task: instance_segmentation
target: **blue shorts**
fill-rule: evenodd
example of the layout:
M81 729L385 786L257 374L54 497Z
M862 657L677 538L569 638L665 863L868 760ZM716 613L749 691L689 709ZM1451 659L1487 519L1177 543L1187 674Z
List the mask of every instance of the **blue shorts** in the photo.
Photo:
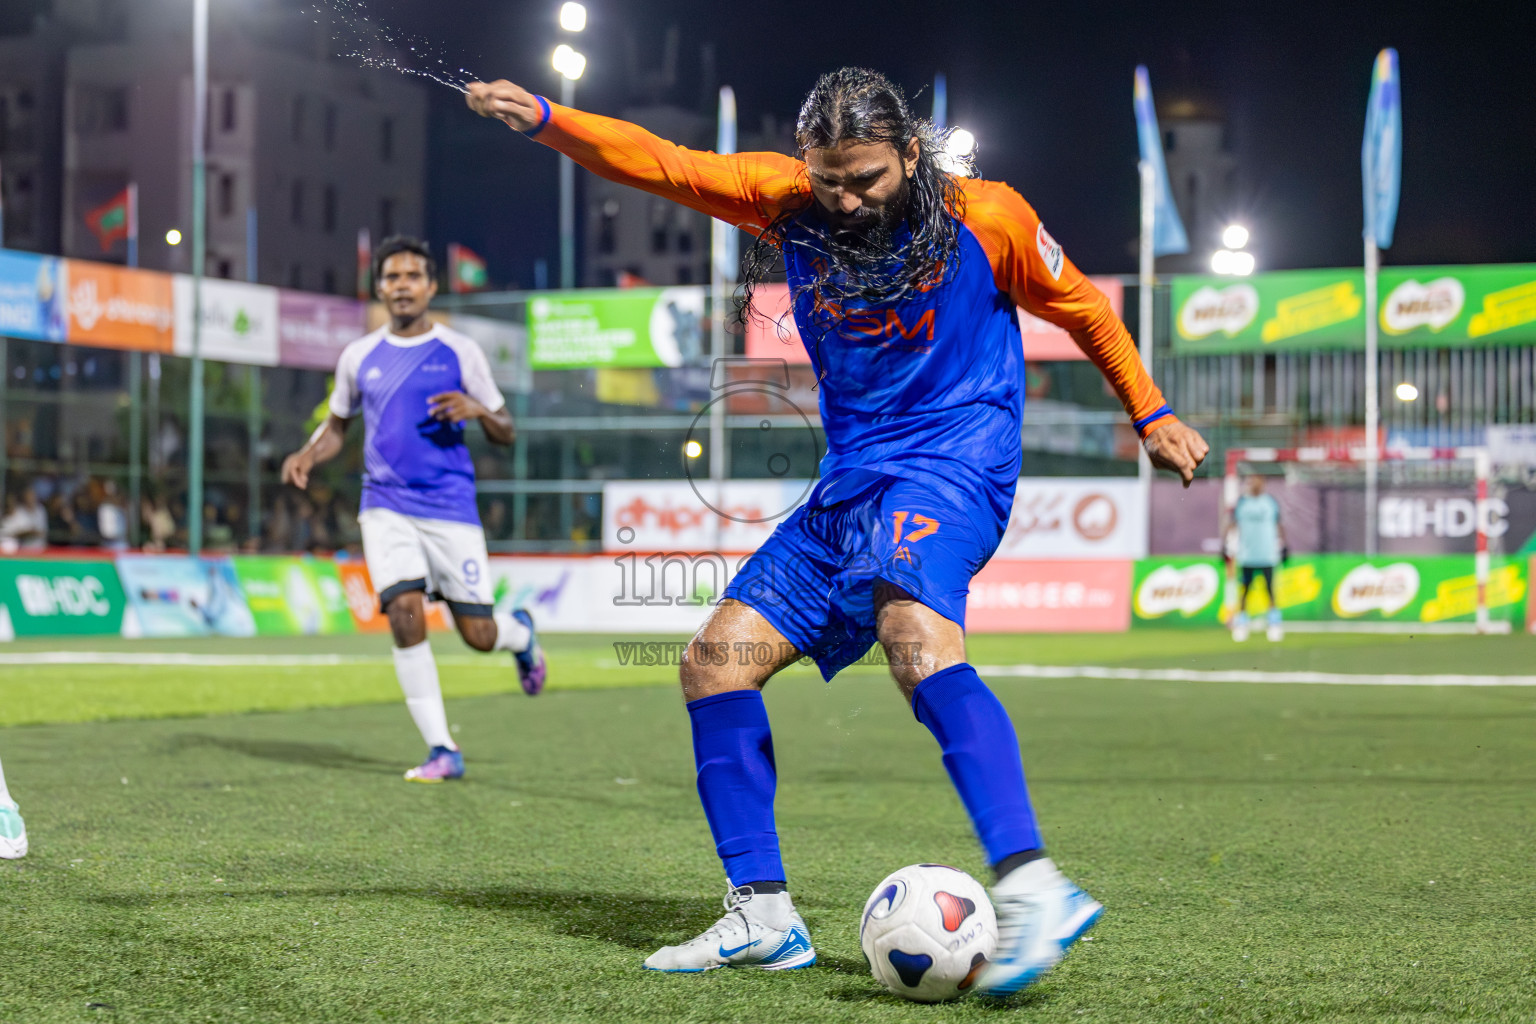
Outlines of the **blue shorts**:
M877 642L873 588L877 579L893 583L942 616L963 627L970 581L998 547L1008 521L996 502L941 492L930 484L884 475L870 475L868 483L847 499L821 505L819 486L809 502L787 517L730 582L723 595L752 607L802 652L814 658L826 680L859 659Z

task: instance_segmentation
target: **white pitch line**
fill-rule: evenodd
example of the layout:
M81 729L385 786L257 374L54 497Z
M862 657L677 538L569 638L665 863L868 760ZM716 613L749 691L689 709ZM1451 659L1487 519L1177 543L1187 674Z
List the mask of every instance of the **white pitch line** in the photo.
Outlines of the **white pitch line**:
M983 677L991 676L1054 679L1084 678L1141 681L1206 682L1397 686L1536 686L1536 676L1524 675L1516 676L1448 674L1365 674L1293 671L1163 669L1148 669L1089 666L1010 665L1006 666L977 666L976 671Z
M0 653L0 665L23 666L76 665L217 667L301 667L334 666L347 664L382 663L388 659L365 656L325 655L198 654L170 652L93 652L53 651L49 652L34 652Z

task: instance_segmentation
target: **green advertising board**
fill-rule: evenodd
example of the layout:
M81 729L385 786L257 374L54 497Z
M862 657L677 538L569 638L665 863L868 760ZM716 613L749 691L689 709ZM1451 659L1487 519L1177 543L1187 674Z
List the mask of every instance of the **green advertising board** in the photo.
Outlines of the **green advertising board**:
M121 632L125 603L124 591L112 561L24 560L0 559L0 640L21 636L115 635Z
M1132 594L1133 625L1205 627L1220 625L1223 585L1222 563L1219 559L1202 557L1170 557L1139 560L1134 564Z
M700 285L667 288L589 289L540 293L528 301L529 357L532 369L566 369L588 367L674 367L698 360L702 356L706 290Z
M1363 348L1365 312L1363 270L1339 270L1274 272L1247 277L1178 276L1172 282L1173 346L1179 354L1217 354L1268 351ZM1377 314L1382 348L1409 348L1536 343L1536 264L1384 268L1379 275Z
M236 556L231 561L259 635L303 635L352 633L357 630L334 562L305 557Z
M1275 597L1284 617L1292 622L1356 621L1416 623L1471 622L1476 616L1477 584L1472 556L1384 556L1372 558L1344 553L1291 558L1276 574ZM1221 561L1211 558L1139 560L1134 571L1133 621L1137 626L1216 625L1225 619L1223 595L1228 584ZM1518 559L1495 560L1489 576L1486 598L1491 619L1524 623L1529 584L1527 561ZM1248 612L1257 615L1268 609L1268 597L1258 581L1248 596Z

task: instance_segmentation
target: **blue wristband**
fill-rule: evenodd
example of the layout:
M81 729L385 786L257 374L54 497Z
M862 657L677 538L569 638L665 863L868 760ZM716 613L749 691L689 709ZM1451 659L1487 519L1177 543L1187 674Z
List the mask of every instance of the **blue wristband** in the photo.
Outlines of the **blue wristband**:
M524 134L529 137L535 136L548 124L552 117L552 112L548 102L542 95L536 95L535 97L539 104L541 109L541 119L539 123L532 128L525 131Z
M1133 422L1133 426L1142 437L1146 436L1145 428L1155 422L1166 417L1174 416L1171 408L1165 403L1146 417Z

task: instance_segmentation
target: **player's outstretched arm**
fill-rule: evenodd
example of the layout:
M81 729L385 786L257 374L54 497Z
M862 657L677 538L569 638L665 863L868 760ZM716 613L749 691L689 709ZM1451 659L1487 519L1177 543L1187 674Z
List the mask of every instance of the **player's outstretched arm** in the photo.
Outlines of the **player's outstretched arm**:
M314 466L334 458L342 449L349 420L338 416L334 413L328 413L325 420L301 449L285 458L281 468L281 480L302 490L307 487L310 472Z
M599 176L655 194L752 231L765 226L786 209L808 202L809 193L802 162L774 152L722 155L673 145L634 124L553 104L508 80L469 83L466 100L469 106L482 116L499 120L561 152Z
M1113 387L1138 432L1154 466L1178 473L1186 487L1210 449L1198 432L1176 419L1142 362L1134 342L1106 298L1064 254L1059 244L1046 232L1033 208L1015 191L1002 183L970 180L965 183L967 204L965 221L979 239L991 262L997 286L1027 311L1066 330Z

